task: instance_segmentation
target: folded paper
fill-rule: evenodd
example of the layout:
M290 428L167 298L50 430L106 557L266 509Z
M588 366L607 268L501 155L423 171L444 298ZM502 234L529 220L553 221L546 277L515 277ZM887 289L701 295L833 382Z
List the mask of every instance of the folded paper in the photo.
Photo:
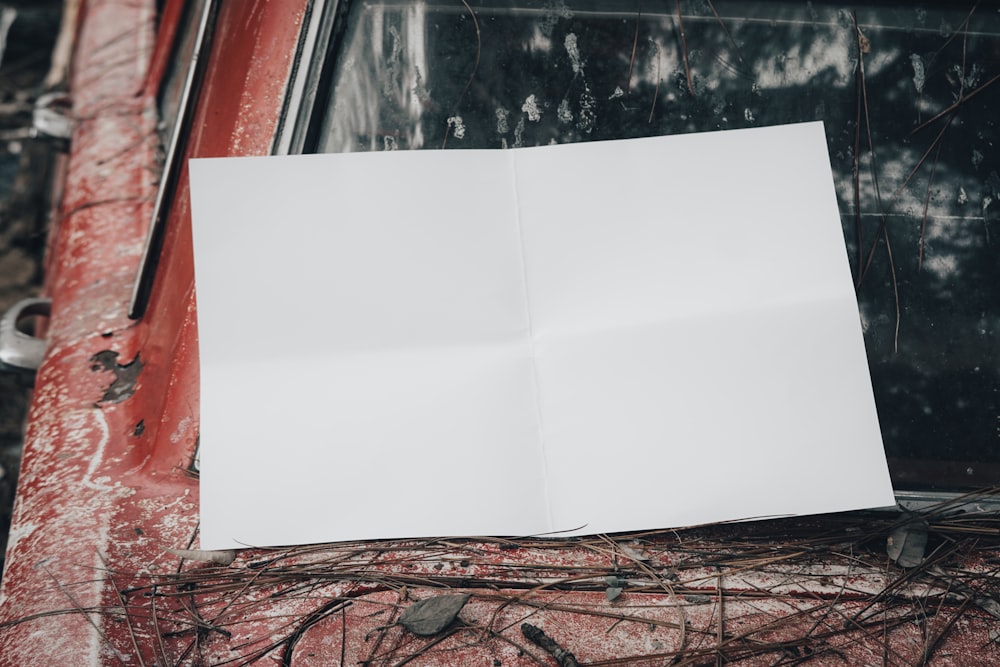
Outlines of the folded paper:
M192 160L190 165L201 365L201 546L208 549L420 536L578 534L661 528L754 517L840 511L893 504L822 123L501 151L432 151Z

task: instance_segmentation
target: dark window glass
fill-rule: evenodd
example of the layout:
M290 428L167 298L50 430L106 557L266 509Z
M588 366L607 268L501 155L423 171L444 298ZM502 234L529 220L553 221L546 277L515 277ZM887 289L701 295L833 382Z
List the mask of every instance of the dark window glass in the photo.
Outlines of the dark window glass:
M998 157L1000 88L1000 14L994 5L879 3L857 8L817 2L572 2L560 0L510 3L450 2L370 2L353 4L328 54L326 85L313 125L311 150L331 152L431 148L501 148L715 130L815 120L825 120L847 247L855 277L877 403L893 479L899 488L963 488L1000 482L1000 161Z

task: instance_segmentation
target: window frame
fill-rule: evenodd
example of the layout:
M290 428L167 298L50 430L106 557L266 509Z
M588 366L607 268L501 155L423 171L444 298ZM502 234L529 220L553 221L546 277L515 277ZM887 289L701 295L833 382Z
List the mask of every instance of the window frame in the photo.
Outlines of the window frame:
M176 60L184 55L177 51L184 45L184 28L188 25L196 25L196 31L186 68L179 62L175 63L177 73L183 72L185 78L178 101L178 110L165 150L159 184L141 257L139 269L133 287L128 314L132 320L140 320L145 313L151 293L163 240L169 204L177 189L181 170L183 149L190 131L211 42L212 33L220 4L220 0L204 0L201 16L185 16L187 11L194 11L194 5L178 0L164 7L164 15L177 22L167 28L173 32L169 49L165 51L167 59ZM147 81L147 86L156 85L157 108L165 86L169 82L167 62L160 62L159 67L150 71L158 77L157 81Z
M311 25L307 48L303 49L296 75L296 84L293 88L294 94L300 95L288 108L294 110L294 120L290 115L285 121L281 136L275 139L275 154L290 154L301 153L315 139L326 109L323 101L332 94L332 82L337 63L338 56L342 55L343 37L346 30L347 14L352 9L362 9L348 2L316 0L316 4L323 5L314 22L320 26ZM917 509L946 501L954 501L965 496L969 492L954 487L950 489L930 490L902 487L894 489L900 508ZM977 506L1000 509L1000 499L983 501L977 498Z

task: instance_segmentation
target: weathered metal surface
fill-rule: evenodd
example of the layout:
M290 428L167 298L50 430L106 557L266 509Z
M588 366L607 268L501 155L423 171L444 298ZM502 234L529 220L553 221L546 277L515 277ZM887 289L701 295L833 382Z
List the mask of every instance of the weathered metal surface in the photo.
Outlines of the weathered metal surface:
M39 370L29 420L0 603L4 620L62 607L71 599L84 608L101 605L105 583L92 575L103 566L120 504L137 495L124 475L134 455L119 435L122 411L97 406L101 380L90 371L89 357L110 345L125 351L131 337L118 290L128 282L135 254L132 244L120 242L140 231L153 189L149 169L155 165L154 136L155 121L147 99L136 98L153 16L150 5L95 1L89 4L90 19L81 26L74 89L74 134L63 199L47 264L47 291L53 298L47 358ZM101 664L108 649L96 627L69 616L52 616L36 627L19 626L3 630L3 664ZM131 27L123 36L123 20Z
M120 618L117 631L135 639L134 651L150 651L145 664L250 664L489 665L608 664L799 664L836 665L991 664L1000 658L996 640L996 565L982 556L980 535L996 534L997 519L936 517L930 532L939 546L932 565L907 571L890 564L883 541L898 523L895 517L858 514L815 520L784 521L562 541L441 539L324 545L269 551L245 550L227 567L191 562L178 569L104 573L122 596L103 610L103 617ZM437 598L456 600L432 629L408 627L408 611ZM525 638L525 623L539 630L549 641L538 643ZM612 603L607 600L606 588L611 580L623 591Z
M997 628L998 519L929 516L927 557L902 569L885 552L896 518L856 515L570 541L434 540L325 545L276 551L244 550L227 565L182 560L197 535L197 482L187 471L197 438L198 384L194 290L187 187L182 184L172 204L159 275L145 319L134 323L126 313L158 176L153 92L166 60L153 19L154 1L90 0L83 11L73 85L75 129L61 212L50 243L47 289L53 300L48 353L39 373L0 604L0 665L53 665L295 664L533 665L576 664L809 664L823 665L1000 664ZM188 146L188 156L266 154L281 110L305 0L223 2L204 91ZM469 595L453 621L424 638L399 623L402 612L419 601L445 595ZM292 521L343 511L364 512L364 498L351 508L304 508ZM542 632L549 642L529 641L521 628L526 623ZM706 476L705 494L723 493ZM372 493L402 493L381 488L373 475ZM636 483L664 484L670 480L645 478ZM164 16L177 21L176 2Z
M0 622L35 618L0 630L0 665L60 664L73 665L126 664L152 660L154 642L148 633L137 658L131 633L112 615L59 614L58 610L100 610L119 603L116 572L164 572L180 562L163 548L189 546L197 527L197 483L187 472L197 435L197 370L189 231L183 228L167 246L168 255L181 260L157 288L167 303L140 323L127 318L127 308L159 175L155 86L147 85L147 66L154 49L157 31L154 1L90 0L82 11L71 85L73 134L63 198L48 246L46 290L53 300L47 356L38 373L0 601ZM213 154L266 153L280 109L304 2L225 3L212 80L232 79L208 95L198 128L191 150ZM186 228L186 193L180 193L185 202L174 207L173 226ZM235 77L221 53L231 53L246 71ZM142 367L122 384L122 368L137 370L140 358ZM105 368L93 360L112 359L117 362Z

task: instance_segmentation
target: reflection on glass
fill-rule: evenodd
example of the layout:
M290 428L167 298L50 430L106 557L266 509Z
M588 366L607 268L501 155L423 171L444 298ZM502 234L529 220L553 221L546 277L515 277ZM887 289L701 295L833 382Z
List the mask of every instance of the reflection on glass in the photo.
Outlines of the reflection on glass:
M193 58L199 25L207 0L193 0L185 5L172 56L168 63L158 95L159 127L163 148L169 147L178 126L183 92Z
M1000 254L1000 188L997 116L1000 100L1000 14L993 8L879 3L859 10L827 3L694 1L670 2L454 2L372 2L355 4L333 58L333 72L318 122L314 150L327 152L432 148L503 148L735 128L824 119L849 253L855 278L884 438L897 486L952 488L1000 482Z

